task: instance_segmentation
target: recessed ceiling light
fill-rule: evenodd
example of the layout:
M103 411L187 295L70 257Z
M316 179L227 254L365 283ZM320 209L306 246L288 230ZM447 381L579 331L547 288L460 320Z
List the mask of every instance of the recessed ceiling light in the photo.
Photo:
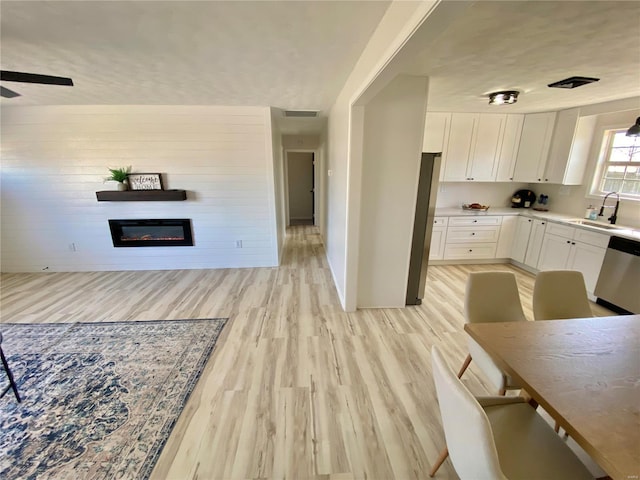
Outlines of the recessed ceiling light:
M499 91L501 92L496 92L489 94L489 104L495 105L510 104L516 103L519 93L518 91Z

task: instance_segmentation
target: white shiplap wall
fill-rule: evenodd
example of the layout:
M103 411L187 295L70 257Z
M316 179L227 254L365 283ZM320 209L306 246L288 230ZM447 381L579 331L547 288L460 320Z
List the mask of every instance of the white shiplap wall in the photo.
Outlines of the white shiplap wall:
M35 107L3 107L1 138L1 235L2 271L81 271L183 269L270 266L278 264L276 235L273 158L270 109L260 107L174 106L39 106ZM113 248L107 222L111 218L191 218L195 247ZM187 189L188 200L179 202L97 202L95 191L115 189L114 184L102 183L108 168L132 165L134 172L162 172L165 189ZM236 240L242 240L242 248L236 248Z

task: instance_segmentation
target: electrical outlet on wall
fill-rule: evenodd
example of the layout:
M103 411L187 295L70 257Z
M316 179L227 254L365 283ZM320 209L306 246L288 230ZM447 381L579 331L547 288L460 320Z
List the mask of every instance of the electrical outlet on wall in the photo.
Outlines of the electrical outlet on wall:
M570 187L565 185L560 187L558 192L560 196L569 196L570 194Z
M236 248L243 248L242 240L236 240Z

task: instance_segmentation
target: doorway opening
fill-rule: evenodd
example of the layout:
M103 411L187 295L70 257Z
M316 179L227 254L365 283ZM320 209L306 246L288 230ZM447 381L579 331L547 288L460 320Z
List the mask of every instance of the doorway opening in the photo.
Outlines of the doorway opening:
M288 225L315 225L315 152L305 151L287 151L286 159L287 197Z

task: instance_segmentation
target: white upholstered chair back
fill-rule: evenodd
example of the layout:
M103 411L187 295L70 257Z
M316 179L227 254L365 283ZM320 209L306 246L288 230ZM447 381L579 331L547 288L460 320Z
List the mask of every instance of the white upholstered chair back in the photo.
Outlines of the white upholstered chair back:
M465 319L467 323L506 322L511 321L526 321L522 306L514 272L490 271L488 272L470 272L466 285L465 304ZM502 392L509 388L521 388L517 385L513 385L508 377L501 371L490 357L471 337L467 337L470 356L498 391Z
M511 272L490 271L488 272L471 272L467 280L465 300L465 318L468 323L502 322L526 320L521 304L515 275Z
M432 350L432 359L433 373L448 450L455 469L461 479L489 479L493 480L506 479L501 469L489 421L483 409L473 396L466 388L447 364L438 348L434 346Z
M582 273L578 271L564 270L540 271L536 276L532 301L535 320L543 320L593 317Z

